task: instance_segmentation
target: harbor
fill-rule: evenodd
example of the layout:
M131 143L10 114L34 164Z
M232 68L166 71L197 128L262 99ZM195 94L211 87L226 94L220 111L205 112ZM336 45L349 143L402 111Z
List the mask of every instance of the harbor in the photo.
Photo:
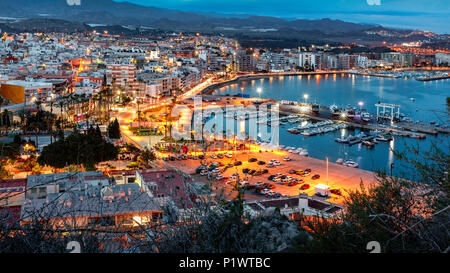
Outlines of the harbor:
M422 82L411 79L400 79L338 74L336 75L317 75L313 77L285 77L281 79L264 79L254 80L218 89L213 94L220 96L230 96L241 93L250 98L269 99L271 104L278 103L280 107L280 146L284 146L305 149L311 157L323 160L327 158L332 162L343 161L353 161L365 170L374 171L382 169L388 170L395 159L392 150L403 151L420 143L421 150L428 151L434 143L446 147L450 130L445 110L446 86L448 81ZM400 110L387 107L396 105L400 106ZM427 87L427 93L422 92L424 83ZM376 104L380 105L378 115ZM310 97L305 98L306 93Z

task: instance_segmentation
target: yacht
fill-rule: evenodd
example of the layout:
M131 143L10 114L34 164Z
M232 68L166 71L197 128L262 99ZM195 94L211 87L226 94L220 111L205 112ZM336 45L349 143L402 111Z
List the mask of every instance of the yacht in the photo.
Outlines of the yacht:
M343 165L345 165L349 167L356 168L360 167L359 166L359 164L351 160L349 160L343 163Z
M340 112L338 106L337 106L334 104L330 106L330 111L332 116L334 117L338 117L340 114Z
M361 115L361 117L362 121L366 123L370 122L370 114L367 112L363 112Z
M320 108L319 104L315 103L313 103L312 106L312 112L316 114L318 114L320 109Z
M355 111L352 107L348 107L346 111L346 115L348 119L353 120L355 116L356 112Z

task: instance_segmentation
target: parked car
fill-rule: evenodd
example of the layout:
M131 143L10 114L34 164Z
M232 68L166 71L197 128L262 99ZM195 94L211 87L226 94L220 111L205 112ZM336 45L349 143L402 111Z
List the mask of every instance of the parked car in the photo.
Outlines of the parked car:
M321 179L320 178L320 176L321 175L317 174L315 175L310 179L315 180Z
M243 170L242 168L242 173L247 174L249 174L247 173L251 170L248 168L244 168Z
M283 160L286 161L291 161L293 160L289 157L284 157Z
M260 161L259 160L258 165L266 165L266 162L262 161Z
M233 154L228 152L226 154L225 152L225 157L230 158L232 158Z
M250 163L256 162L259 160L256 158L251 158L247 161Z
M329 191L333 194L337 195L342 196L342 194L340 190L338 189L332 189Z
M234 166L241 166L242 164L242 162L240 161L236 161L234 164Z
M304 184L299 188L302 190L306 190L310 188L310 185L308 184Z

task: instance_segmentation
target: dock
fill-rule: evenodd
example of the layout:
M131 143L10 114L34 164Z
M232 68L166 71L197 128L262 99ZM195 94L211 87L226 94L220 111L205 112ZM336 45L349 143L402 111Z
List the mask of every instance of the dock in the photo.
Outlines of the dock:
M354 122L347 120L335 119L330 116L325 115L321 114L316 115L308 113L301 113L300 106L290 105L283 105L280 108L280 115L285 115L298 114L303 117L318 121L333 120L338 121L336 122L344 123L352 127L370 130L382 130L386 132L396 133L405 136L413 137L421 139L425 139L427 134L436 135L439 133L449 134L450 130L444 128L440 128L435 126L429 126L421 124L417 124L405 122L400 122L396 123L395 127L391 126L383 126L382 124L368 123L367 124Z

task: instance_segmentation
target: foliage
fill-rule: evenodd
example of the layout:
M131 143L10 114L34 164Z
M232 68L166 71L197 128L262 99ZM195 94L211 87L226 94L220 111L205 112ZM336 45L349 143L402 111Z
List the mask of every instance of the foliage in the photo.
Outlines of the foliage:
M39 164L44 165L48 165L57 168L62 168L68 165L76 164L77 165L82 164L87 169L93 169L96 164L103 161L112 160L116 159L118 154L118 149L112 144L103 139L98 126L95 130L92 126L85 135L76 131L64 139L61 139L56 142L45 147L44 148L38 160Z
M114 139L119 139L121 138L121 134L120 127L119 123L117 119L115 119L115 120L109 123L108 128L108 134L109 138Z
M449 157L448 150L443 151L437 146L433 146L429 151L420 153L412 147L408 148L416 153L414 158L406 157L404 153L395 152L397 159L405 161L412 165L410 174L414 174L415 182L409 180L386 176L384 173L378 173L378 184L367 187L363 186L358 190L350 191L344 205L347 209L337 219L327 220L318 217L308 218L304 217L303 224L310 230L314 239L307 245L302 246L299 250L309 252L331 252L342 253L367 252L366 246L369 241L376 241L381 244L382 252L402 253L427 252L448 252L450 239L449 181L448 170Z

